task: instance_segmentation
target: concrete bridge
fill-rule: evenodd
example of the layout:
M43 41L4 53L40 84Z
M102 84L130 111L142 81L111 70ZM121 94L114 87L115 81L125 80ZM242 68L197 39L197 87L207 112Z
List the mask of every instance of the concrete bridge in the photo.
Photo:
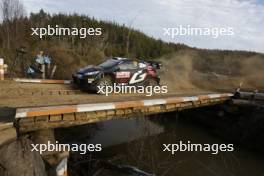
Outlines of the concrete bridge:
M142 95L132 95L128 94L106 96L86 93L76 89L71 85L69 81L61 80L51 80L45 81L22 79L17 79L14 81L0 81L4 86L0 87L0 144L4 143L10 139L14 139L18 135L29 132L50 129L80 125L120 118L125 118L155 114L176 111L220 104L232 98L233 94L227 93L214 93L202 92L188 93L184 92L156 95L149 97Z
M186 109L197 108L205 106L209 106L217 104L220 104L229 99L234 95L232 94L225 93L223 94L209 94L193 96L179 96L157 99L153 99L130 101L121 101L102 103L82 104L72 105L52 106L48 106L25 108L17 108L14 121L14 126L16 127L17 131L21 133L46 129L53 128L66 127L79 125L93 123L108 120L120 118L126 118L131 117L137 115L146 115L164 113L164 112L179 111Z

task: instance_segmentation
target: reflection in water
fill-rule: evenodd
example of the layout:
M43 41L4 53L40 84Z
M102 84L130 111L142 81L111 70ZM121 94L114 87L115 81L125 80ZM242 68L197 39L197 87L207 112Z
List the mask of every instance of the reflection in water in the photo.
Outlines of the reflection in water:
M99 153L92 153L91 157L113 163L134 166L150 173L154 173L159 176L208 176L243 176L254 175L264 176L264 170L263 165L264 159L256 153L244 150L235 145L235 152L224 152L214 155L209 152L178 152L174 155L168 152L162 152L163 148L162 144L176 143L180 140L184 142L190 141L193 143L202 144L206 143L215 144L227 143L216 136L212 135L209 130L202 128L197 125L183 119L177 118L175 114L165 114L159 117L139 118L116 120L99 123L100 130L96 131L93 136L88 137L78 142L95 143L102 143L103 147L103 151ZM74 169L81 170L85 173L79 175L85 175L91 171L90 166L90 162L84 163ZM72 154L73 161L78 161L87 160L89 157ZM101 175L123 175L115 173L98 174Z
M92 137L86 142L94 144L102 144L103 147L106 147L115 145L131 141L142 137L146 137L157 134L161 133L164 131L162 126L158 125L151 121L146 118L133 118L129 119L124 119L107 121L100 124L101 128L101 130L99 131Z

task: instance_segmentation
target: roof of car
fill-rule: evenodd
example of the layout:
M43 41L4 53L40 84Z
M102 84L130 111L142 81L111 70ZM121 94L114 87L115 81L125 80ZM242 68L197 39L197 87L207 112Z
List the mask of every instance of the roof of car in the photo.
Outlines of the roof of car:
M111 59L123 61L124 60L132 60L128 58L118 57L114 57Z

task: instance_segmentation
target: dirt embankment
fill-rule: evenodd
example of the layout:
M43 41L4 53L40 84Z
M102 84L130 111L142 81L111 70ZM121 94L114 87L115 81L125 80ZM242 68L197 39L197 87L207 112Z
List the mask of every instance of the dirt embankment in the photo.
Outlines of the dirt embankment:
M242 83L242 88L252 90L264 90L264 80L263 82L264 74L264 56L257 54L255 56L245 57L228 57L206 58L202 57L201 53L194 50L185 50L166 56L160 59L163 64L161 71L161 80L163 85L168 85L170 91L188 90L192 91L192 90L235 91Z

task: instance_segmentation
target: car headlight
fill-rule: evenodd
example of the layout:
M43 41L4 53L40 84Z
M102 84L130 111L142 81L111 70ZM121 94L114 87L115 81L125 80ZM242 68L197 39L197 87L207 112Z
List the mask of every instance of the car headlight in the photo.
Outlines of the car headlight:
M85 76L94 75L98 74L100 72L98 71L94 71L92 72L88 72L84 74Z

